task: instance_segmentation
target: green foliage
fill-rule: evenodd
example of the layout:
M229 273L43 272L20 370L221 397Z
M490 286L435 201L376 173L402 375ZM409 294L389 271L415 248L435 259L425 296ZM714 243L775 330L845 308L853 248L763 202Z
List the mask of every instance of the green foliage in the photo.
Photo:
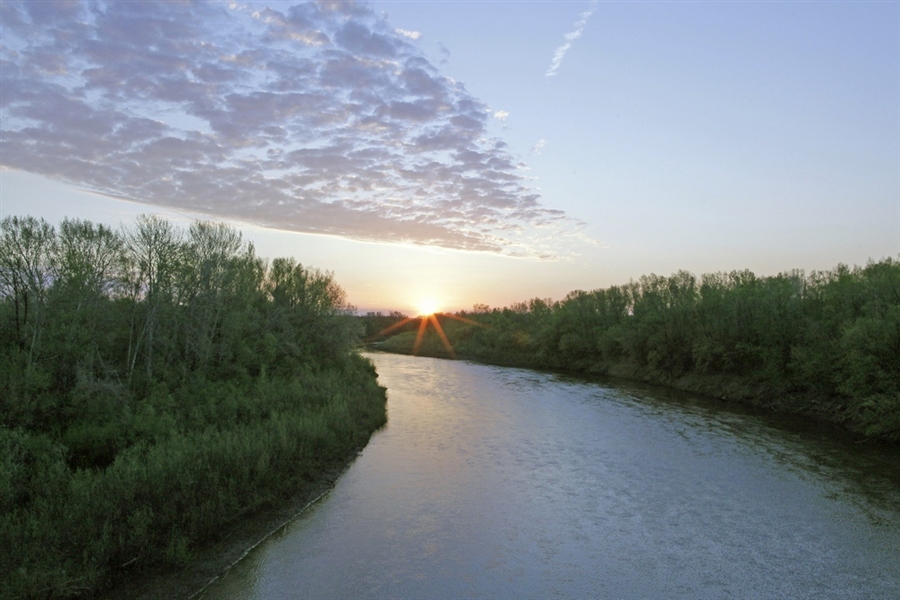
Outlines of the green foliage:
M379 312L368 312L366 315L355 318L362 326L362 337L369 343L383 340L396 334L411 331L415 331L418 327L419 319L408 318L407 315L397 311L393 311L386 314Z
M347 456L385 422L385 397L370 363L351 352L361 330L331 274L278 258L267 266L235 230L222 224L196 222L185 233L158 217L140 217L133 229L119 232L81 220L65 220L58 230L36 219L9 217L0 222L0 574L0 598L88 596L119 565L186 564L194 548L240 515L301 489L331 462Z
M867 435L900 441L900 262L889 258L853 269L839 264L834 270L806 275L798 270L760 278L747 270L697 276L681 271L670 276L648 275L624 285L588 292L576 290L557 303L537 299L497 310L479 304L474 311L457 315L478 322L478 326L441 318L457 356L493 363L589 373L617 374L749 400L784 410L828 418ZM378 345L387 350L411 353L416 333L406 332ZM418 351L423 354L447 355L436 335L429 333Z

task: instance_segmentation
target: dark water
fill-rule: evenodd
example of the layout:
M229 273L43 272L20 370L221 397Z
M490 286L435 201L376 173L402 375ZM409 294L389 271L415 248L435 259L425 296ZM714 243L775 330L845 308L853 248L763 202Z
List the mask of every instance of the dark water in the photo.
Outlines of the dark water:
M800 428L696 398L640 388L613 387L529 371L387 354L372 354L382 382L389 390L389 423L373 439L330 494L213 583L200 596L205 599L352 598L900 598L900 454L811 429Z

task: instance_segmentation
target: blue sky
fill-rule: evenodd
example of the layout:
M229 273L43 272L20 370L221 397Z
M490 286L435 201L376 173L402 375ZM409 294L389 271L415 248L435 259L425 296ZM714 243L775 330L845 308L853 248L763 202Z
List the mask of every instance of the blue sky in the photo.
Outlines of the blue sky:
M703 272L749 268L763 275L794 268L822 269L900 254L900 2L447 2L8 2L1 3L0 194L3 214L35 214L56 223L65 215L125 225L140 212L157 212L178 220L195 216L232 221L267 256L293 255L303 263L331 270L359 308L413 311L427 296L449 310L484 302L493 306L626 282L645 273Z

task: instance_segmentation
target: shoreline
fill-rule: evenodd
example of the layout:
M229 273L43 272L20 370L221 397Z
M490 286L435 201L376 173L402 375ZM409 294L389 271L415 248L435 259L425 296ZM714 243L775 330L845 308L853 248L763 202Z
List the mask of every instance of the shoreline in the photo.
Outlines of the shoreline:
M188 563L182 567L151 566L144 569L137 565L133 571L126 566L110 576L108 585L95 596L99 600L165 600L180 599L189 600L200 597L204 590L257 547L299 518L327 496L340 478L350 467L363 450L365 446L354 449L352 454L324 470L318 478L289 498L241 516L226 526L221 537L209 541L196 549Z
M663 388L676 392L700 395L716 401L763 411L773 415L796 417L814 423L833 428L858 439L857 443L865 443L900 448L900 432L889 432L878 435L868 435L846 413L846 402L833 398L820 398L771 389L737 376L690 374L675 378L623 363L613 364L597 364L595 369L574 368L566 369L532 364L527 361L490 361L463 352L453 356L421 350L417 355L399 348L387 348L377 342L366 345L366 350L386 353L435 358L447 360L463 360L486 365L528 369L568 376L608 379Z
M300 518L328 495L342 475L349 469L368 443L371 438L366 443L322 471L321 475L291 497L239 517L225 528L222 537L209 541L195 550L188 564L182 567L121 568L117 573L111 575L108 586L97 595L98 600L167 600L177 598L188 600L200 599L207 588L256 548ZM898 447L898 443L888 440L868 437L828 418L825 414L808 414L787 410L778 404L740 395L726 397L720 394L711 394L700 386L678 385L615 373L595 373L571 370L544 369L526 365L500 365L466 356L454 358L421 354L430 358L471 361L480 364L523 368L577 377L611 379L663 388L682 393L698 394L711 399L757 409L771 414L792 415L807 421L825 424L847 435L860 438L855 442ZM364 350L392 354L413 354L369 346Z

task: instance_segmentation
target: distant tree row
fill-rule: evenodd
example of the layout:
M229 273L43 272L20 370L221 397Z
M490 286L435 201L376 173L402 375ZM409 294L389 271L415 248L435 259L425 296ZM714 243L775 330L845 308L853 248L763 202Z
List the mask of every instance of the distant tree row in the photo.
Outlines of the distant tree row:
M96 587L111 565L182 561L194 543L218 531L223 523L279 494L292 493L315 475L320 464L352 449L384 422L384 397L369 363L351 351L362 332L331 273L303 266L290 257L263 261L235 229L220 223L197 221L183 230L156 216L141 216L133 226L120 231L79 219L66 219L57 227L31 217L8 217L0 221L0 571L12 579L0 581L0 597L30 596L38 588L55 597Z
M833 270L806 274L796 271L761 278L746 270L696 276L683 270L670 276L648 275L624 285L590 291L573 291L560 302L538 299L494 310L482 305L460 315L481 323L477 327L449 319L442 321L458 355L492 363L632 377L733 398L742 398L784 410L820 416L873 436L900 439L900 262L889 258L853 269L841 264ZM434 355L444 354L438 339L422 345Z
M410 318L406 315L398 311L391 311L385 314L379 311L371 311L357 318L362 325L363 329L363 339L368 342L372 342L382 340L391 335L406 331L414 331L418 324L418 320Z

